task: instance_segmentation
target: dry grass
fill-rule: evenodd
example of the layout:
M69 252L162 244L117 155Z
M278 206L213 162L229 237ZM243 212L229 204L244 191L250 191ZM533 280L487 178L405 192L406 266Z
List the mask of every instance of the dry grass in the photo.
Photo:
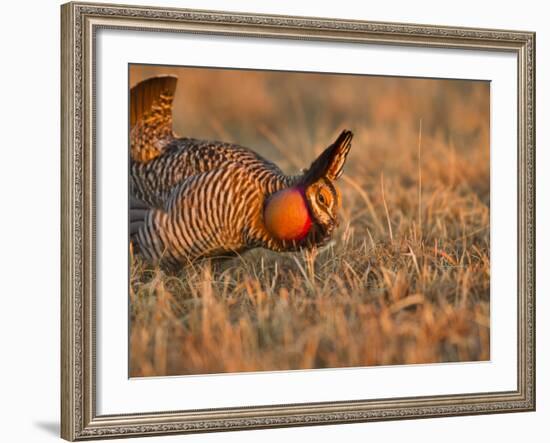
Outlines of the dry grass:
M131 315L130 364L132 376L166 375L484 360L489 359L489 88L488 83L349 76L291 75L252 72L136 67L131 69L131 83L157 73L177 73L180 78L176 108L178 134L231 141L252 147L291 173L306 165L346 126L355 132L352 150L340 186L343 196L341 225L329 245L319 250L282 254L257 249L230 260L206 260L170 276L135 257L131 267L130 303Z

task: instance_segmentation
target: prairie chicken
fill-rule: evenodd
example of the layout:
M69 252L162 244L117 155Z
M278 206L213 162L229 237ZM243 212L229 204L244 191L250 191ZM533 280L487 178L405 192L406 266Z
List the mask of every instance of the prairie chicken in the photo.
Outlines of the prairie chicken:
M173 265L184 264L204 257L229 255L253 248L262 247L275 251L290 251L322 244L329 239L337 223L337 212L341 202L340 194L335 182L341 175L345 161L351 146L352 133L346 129L301 175L287 176L274 164L251 150L235 144L176 137L172 129L172 105L177 79L171 75L147 79L131 89L130 100L131 179L130 184L130 236L137 248L148 261Z

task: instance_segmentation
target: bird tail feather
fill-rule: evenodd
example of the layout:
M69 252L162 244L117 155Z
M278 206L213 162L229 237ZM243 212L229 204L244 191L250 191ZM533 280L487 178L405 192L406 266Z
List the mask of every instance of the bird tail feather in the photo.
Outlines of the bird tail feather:
M159 156L162 152L175 138L172 127L172 105L178 78L174 76L158 76L142 81L130 89L130 133L131 155L132 160L136 162L145 163Z

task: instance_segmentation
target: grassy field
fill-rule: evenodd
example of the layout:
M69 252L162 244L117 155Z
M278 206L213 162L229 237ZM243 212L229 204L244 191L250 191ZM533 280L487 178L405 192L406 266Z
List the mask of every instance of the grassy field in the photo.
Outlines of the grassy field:
M130 273L130 376L144 376L488 360L490 356L489 129L489 83L354 76L339 76L146 67L133 66L130 73L130 84L155 74L170 73L180 76L175 104L175 129L179 135L235 142L252 148L291 174L306 166L346 127L354 131L353 147L339 184L343 197L339 227L330 243L322 249L283 254L258 249L233 259L204 261L169 275L134 256Z

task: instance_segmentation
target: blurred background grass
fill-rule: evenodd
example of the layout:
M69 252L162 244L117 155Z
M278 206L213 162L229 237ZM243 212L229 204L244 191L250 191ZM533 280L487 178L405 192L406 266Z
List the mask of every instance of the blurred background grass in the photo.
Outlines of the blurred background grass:
M163 375L484 360L489 359L489 228L490 188L489 141L490 83L473 81L166 67L131 65L130 86L153 75L174 74L180 77L174 106L174 129L179 136L228 141L246 146L278 164L285 172L294 173L305 167L334 139L342 128L352 129L356 137L339 186L343 195L340 227L329 245L320 250L283 254L257 249L229 261L207 260L171 276L135 257L131 267L130 306L131 317L130 372L132 376Z

